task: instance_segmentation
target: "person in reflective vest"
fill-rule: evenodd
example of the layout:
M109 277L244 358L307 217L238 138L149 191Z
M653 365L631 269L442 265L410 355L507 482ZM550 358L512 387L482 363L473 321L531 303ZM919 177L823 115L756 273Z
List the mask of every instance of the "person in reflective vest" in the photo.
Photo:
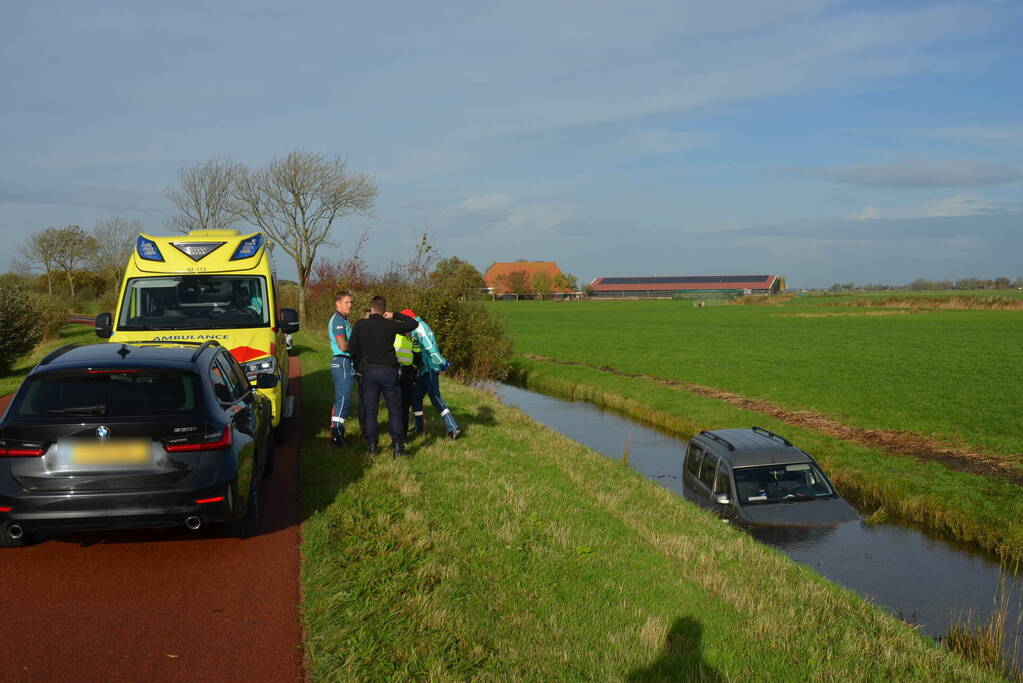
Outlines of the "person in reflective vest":
M419 317L410 309L405 309L401 313L414 319L419 325L409 334L413 343L419 346L418 359L419 372L415 380L411 403L414 419L416 434L425 432L424 399L428 395L432 404L442 417L447 431L448 439L457 439L462 435L462 431L440 393L439 374L450 368L450 364L442 355L433 332L429 325Z
M408 335L396 334L394 344L395 355L399 364L399 381L401 392L401 414L407 441L412 435L410 428L410 420L411 404L418 370L414 364L414 342Z

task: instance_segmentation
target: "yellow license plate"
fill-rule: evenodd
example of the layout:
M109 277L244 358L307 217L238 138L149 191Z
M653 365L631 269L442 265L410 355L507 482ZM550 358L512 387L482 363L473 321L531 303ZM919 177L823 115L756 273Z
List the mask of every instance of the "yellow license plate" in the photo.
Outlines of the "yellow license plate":
M138 465L148 463L150 456L150 445L148 441L125 439L127 440L107 440L73 444L71 451L71 462L76 465Z

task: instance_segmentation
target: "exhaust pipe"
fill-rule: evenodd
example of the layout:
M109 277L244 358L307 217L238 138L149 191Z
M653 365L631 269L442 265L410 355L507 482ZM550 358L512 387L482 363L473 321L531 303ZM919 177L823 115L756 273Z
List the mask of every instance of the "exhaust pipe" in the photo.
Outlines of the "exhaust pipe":
M7 527L7 533L11 539L16 540L20 539L24 534L24 530L20 525L16 524L12 524Z
M202 524L202 520L197 516L189 516L185 521L185 525L189 530L194 531L198 530Z

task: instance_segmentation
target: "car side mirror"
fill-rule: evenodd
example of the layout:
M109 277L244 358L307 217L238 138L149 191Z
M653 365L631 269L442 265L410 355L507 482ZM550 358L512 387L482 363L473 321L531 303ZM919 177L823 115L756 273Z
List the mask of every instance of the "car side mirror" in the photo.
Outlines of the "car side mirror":
M280 311L280 329L286 334L292 334L299 331L299 318L296 310L288 308L282 308Z
M715 503L721 505L731 505L731 500L727 494L715 494Z
M104 339L109 339L112 335L113 330L112 315L109 313L102 313L97 315L95 321L95 331L97 336Z
M275 373L260 373L256 375L255 382L255 386L260 389L271 389L277 386L279 379Z

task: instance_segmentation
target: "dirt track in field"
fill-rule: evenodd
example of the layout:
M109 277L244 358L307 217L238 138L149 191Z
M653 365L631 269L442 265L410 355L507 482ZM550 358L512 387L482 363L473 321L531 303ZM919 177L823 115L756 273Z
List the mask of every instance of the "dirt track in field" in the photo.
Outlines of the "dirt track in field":
M937 439L906 430L867 429L849 426L816 412L785 409L762 400L753 399L725 391L688 382L626 372L610 367L563 361L538 355L524 354L525 358L553 364L585 367L621 376L640 379L665 386L682 389L694 394L724 401L741 409L763 413L792 425L895 454L912 456L921 460L938 462L951 469L1008 481L1023 487L1023 455L1008 456L989 453L981 453L957 448Z
M287 425L285 441L277 446L275 474L263 481L262 506L263 532L245 541L223 537L213 526L194 533L176 530L93 533L58 536L24 549L0 549L0 681L300 681L305 679L299 606L298 424L295 418ZM295 397L295 416L299 415L300 370L297 358L290 362L290 391Z

